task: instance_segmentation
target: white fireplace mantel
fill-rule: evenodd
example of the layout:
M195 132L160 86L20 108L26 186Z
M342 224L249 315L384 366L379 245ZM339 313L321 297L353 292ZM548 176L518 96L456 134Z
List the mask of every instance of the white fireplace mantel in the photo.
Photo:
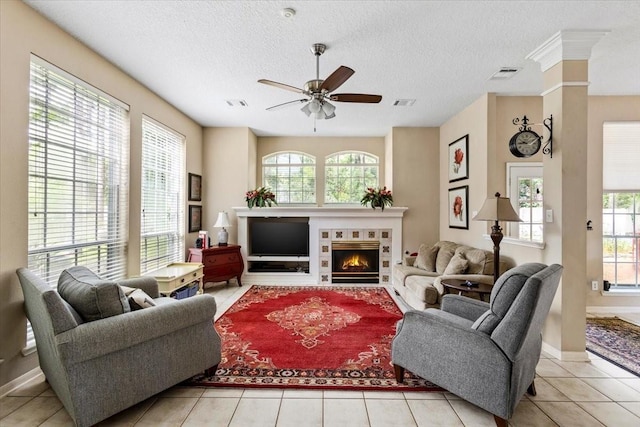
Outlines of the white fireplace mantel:
M319 252L320 230L333 229L351 230L384 229L392 230L392 250L391 257L394 263L402 260L402 219L408 207L389 207L384 210L353 206L349 207L325 206L321 207L309 206L291 206L279 207L261 208L233 207L238 219L238 240L244 259L247 260L248 236L247 217L309 217L309 273L287 273L283 274L269 273L250 273L246 272L242 279L248 283L297 284L320 284L319 273L319 264L320 256Z

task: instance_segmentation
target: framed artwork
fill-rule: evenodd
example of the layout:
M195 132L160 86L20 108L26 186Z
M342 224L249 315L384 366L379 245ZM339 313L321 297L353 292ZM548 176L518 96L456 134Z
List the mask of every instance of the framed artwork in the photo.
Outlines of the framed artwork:
M202 228L202 206L194 205L189 205L189 232L199 232Z
M468 152L468 134L449 144L448 157L448 170L449 182L453 182L469 178L468 167L469 163Z
M190 173L188 175L188 201L201 201L201 192L202 176Z
M468 186L462 186L449 189L448 196L449 228L468 229Z

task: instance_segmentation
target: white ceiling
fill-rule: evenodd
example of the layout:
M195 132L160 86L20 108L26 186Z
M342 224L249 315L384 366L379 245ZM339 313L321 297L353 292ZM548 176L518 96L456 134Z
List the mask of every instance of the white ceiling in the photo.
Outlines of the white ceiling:
M258 136L385 136L392 127L427 127L440 125L488 91L506 95L538 95L543 91L541 65L525 57L560 30L608 30L612 31L594 46L589 64L590 95L640 95L640 1L205 1L86 1L74 0L58 1L26 0L24 1L202 125L209 127L250 127ZM261 77L298 87L315 77L315 59L309 49L314 42L329 46L320 59L320 78L325 78L341 64L355 69L355 74L335 92L382 94L381 104L336 103L336 118L318 121L315 135L313 120L300 111L301 104L275 111L264 111L267 107L301 98L295 93L257 83ZM511 80L489 81L492 74L504 66L523 68ZM393 107L395 99L416 98L413 107ZM230 107L225 101L231 99L245 100L249 107ZM285 6L298 12L289 20L279 13Z

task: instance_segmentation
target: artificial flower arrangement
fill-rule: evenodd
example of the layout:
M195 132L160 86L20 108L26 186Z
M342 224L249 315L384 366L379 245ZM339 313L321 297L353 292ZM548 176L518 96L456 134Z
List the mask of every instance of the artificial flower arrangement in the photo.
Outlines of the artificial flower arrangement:
M275 194L268 188L263 186L253 190L247 191L245 195L245 200L249 208L253 208L254 206L261 207L270 207L274 204L277 205Z
M387 190L386 186L382 188L376 188L368 187L364 195L361 200L361 204L364 206L370 205L374 209L379 206L383 211L386 206L393 206L393 199L392 195L391 190Z

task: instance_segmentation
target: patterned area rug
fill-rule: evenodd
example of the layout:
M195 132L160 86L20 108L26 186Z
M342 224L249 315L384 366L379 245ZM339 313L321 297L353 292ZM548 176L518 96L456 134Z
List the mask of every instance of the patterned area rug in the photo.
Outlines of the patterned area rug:
M387 291L380 287L314 287L253 286L214 323L222 339L222 359L215 376L198 375L189 381L189 385L206 386L260 387L335 389L427 391L443 391L438 387L406 371L404 384L396 383L391 360L391 341L395 334L395 325L402 317L402 313Z
M588 318L586 328L586 344L587 350L640 377L640 327L617 318Z

